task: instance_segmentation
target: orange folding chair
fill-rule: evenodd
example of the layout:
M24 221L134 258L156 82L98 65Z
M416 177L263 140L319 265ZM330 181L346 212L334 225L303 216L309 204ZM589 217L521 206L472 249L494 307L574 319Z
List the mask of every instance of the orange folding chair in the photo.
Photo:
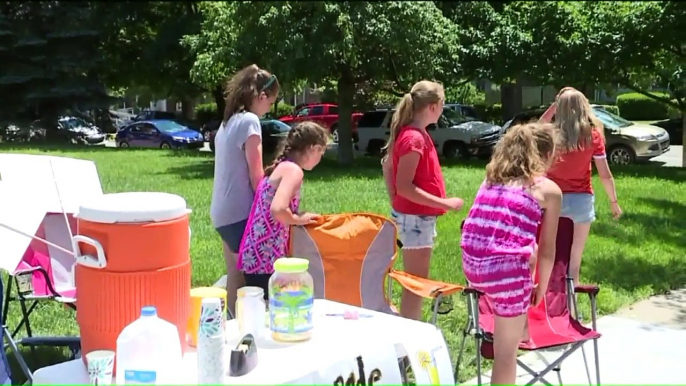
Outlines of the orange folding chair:
M348 214L325 215L319 223L313 225L292 227L290 238L290 255L308 259L310 263L309 271L314 281L315 298L326 299L363 308L386 313L396 313L395 309L390 300L392 293L392 278L405 289L432 302L432 311L430 322L434 325L438 315L451 311L440 309L446 298L463 290L463 286L418 277L392 268L397 254L397 232L395 224L388 218L374 214L354 213Z

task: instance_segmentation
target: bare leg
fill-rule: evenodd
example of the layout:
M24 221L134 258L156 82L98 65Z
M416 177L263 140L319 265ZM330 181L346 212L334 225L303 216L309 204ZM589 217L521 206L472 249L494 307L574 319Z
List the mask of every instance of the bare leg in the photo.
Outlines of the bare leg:
M403 263L405 272L423 278L427 278L429 274L429 268L432 252L432 248L423 248L419 249L403 249ZM416 320L420 320L422 315L422 298L404 289L403 290L401 300L401 306L400 313L403 317Z
M583 252L590 230L591 223L575 223L574 228L573 244L572 244L569 269L575 286L579 284L580 268Z
M237 298L237 290L245 285L245 280L243 274L236 268L237 258L236 254L231 251L227 244L222 242L227 271L226 292L227 290L227 307L232 317L235 317L235 305Z
M494 358L491 381L491 385L514 385L516 380L516 362L518 347L522 338L523 332L527 319L527 314L514 317L505 317L495 316L494 344Z

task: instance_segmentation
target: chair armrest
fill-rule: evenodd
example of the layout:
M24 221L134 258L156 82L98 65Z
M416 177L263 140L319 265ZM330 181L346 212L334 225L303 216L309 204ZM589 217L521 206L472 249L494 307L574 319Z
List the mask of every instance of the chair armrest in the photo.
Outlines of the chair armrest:
M578 293L588 294L590 296L595 296L600 292L600 288L596 285L586 284L581 284L576 286L575 287L575 292Z
M29 268L16 270L12 275L16 277L17 276L29 274L31 274L34 272L39 271L43 271L43 268L41 267L31 267Z
M21 339L18 343L23 346L32 346L34 347L39 346L58 347L62 347L79 348L81 344L80 337L28 337Z
M413 293L426 299L434 299L441 295L445 296L454 294L463 290L465 286L437 281L416 276L400 271L391 270L388 275L388 276L396 281L405 289Z
M473 294L479 296L483 295L483 292L480 291L472 287L466 287L463 291L466 295Z

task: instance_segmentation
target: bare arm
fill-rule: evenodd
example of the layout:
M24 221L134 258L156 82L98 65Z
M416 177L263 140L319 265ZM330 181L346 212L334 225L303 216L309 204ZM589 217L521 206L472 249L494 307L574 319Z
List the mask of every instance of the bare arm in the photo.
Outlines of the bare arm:
M617 203L617 195L613 176L611 172L606 158L594 158L594 162L600 179L607 194L609 198L612 203Z
M400 157L396 174L396 185L397 193L409 200L418 204L428 206L433 208L450 210L451 208L443 198L437 197L425 191L414 185L413 181L420 158L420 154L416 152L412 151Z
M259 183L264 176L264 172L262 156L262 142L259 135L250 135L246 141L244 147L245 147L246 159L248 164L249 174L251 185L255 192Z
M296 194L302 183L303 177L303 171L296 165L290 162L286 162L280 164L277 168L282 169L280 175L280 181L271 204L270 209L271 214L276 220L286 225L300 225L302 222L299 216L291 211L290 205L291 201Z
M544 114L540 117L539 122L544 123L549 123L553 120L552 119L556 112L556 103L554 103L543 113Z
M394 194L395 194L394 189L392 182L392 162L390 159L386 159L385 162L382 162L382 168L384 180L387 192L389 196L389 201L392 202Z
M542 192L544 200L543 205L545 210L542 222L542 228L538 247L539 275L539 286L541 286L542 294L547 289L555 259L557 231L561 209L562 193L559 187L553 182L548 180L546 183L541 185Z

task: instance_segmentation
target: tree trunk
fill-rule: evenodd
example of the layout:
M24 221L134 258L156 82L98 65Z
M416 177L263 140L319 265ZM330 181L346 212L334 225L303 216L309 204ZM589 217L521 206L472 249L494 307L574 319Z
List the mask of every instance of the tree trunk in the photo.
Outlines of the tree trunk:
M681 113L682 123L682 145L686 143L686 110L682 109ZM682 162L681 166L686 168L686 151L683 150L683 145L682 148Z
M520 82L514 83L504 83L500 85L501 94L502 114L503 122L506 122L512 118L523 109L522 92L522 88Z
M188 97L184 97L182 101L182 114L184 118L188 120L192 120L195 119L195 110L196 102L195 98Z
M223 119L225 106L225 101L223 88L221 85L217 85L212 91L212 94L214 99L217 106L217 115L218 115L217 119Z
M338 121L338 160L340 165L349 165L353 163L354 158L352 144L352 122L353 104L355 93L355 85L354 81L350 75L344 72L339 79L337 87L339 112Z

